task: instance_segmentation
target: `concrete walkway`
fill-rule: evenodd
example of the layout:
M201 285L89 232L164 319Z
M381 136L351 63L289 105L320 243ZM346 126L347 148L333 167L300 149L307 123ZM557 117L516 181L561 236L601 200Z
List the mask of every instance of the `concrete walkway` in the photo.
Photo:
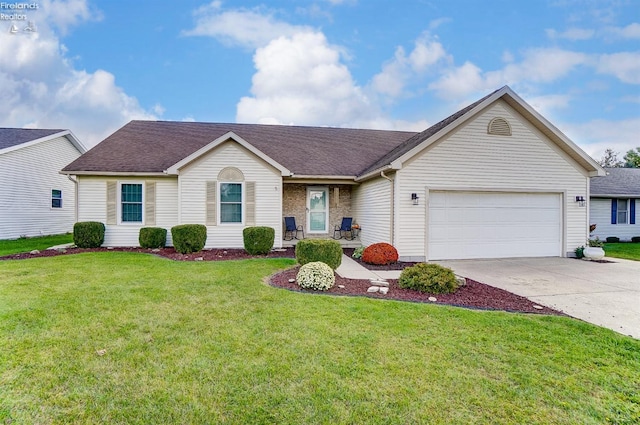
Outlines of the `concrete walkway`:
M398 279L400 275L400 271L376 271L367 269L351 258L343 254L341 265L336 269L336 273L343 278L354 279Z
M613 258L607 258L612 263L598 263L565 258L550 257L548 258L527 258L476 260L456 260L436 261L436 263L452 268L455 273L473 280L491 285L525 297L537 303L559 310L584 321L611 329L622 334L640 339L640 262Z

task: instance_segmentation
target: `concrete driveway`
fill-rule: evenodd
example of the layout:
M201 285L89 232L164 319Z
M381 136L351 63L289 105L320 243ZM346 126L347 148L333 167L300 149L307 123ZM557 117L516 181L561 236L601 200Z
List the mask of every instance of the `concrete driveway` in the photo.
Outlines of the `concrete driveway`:
M538 303L564 312L569 315L587 322L608 328L625 335L640 339L640 262L611 258L606 258L613 263L598 263L565 258L550 258L534 258L434 261L437 263L453 269L456 274L518 294Z

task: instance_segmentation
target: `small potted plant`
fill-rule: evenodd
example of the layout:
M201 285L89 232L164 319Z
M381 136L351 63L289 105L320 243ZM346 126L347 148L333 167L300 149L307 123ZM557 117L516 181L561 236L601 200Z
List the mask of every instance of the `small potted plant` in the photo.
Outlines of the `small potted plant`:
M588 246L584 248L583 254L585 258L592 260L598 260L602 259L605 255L603 248L603 242L597 237L594 239L588 239Z

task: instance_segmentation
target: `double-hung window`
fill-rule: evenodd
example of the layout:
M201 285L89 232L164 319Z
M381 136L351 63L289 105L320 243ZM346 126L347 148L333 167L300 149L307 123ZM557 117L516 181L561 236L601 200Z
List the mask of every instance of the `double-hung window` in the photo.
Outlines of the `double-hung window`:
M243 196L243 183L220 183L219 187L220 189L220 223L243 223L243 208L242 204Z
M122 183L120 188L121 210L121 222L126 223L141 223L143 220L143 188L141 183Z
M617 224L628 224L628 208L629 200L627 199L617 199Z
M62 208L62 190L54 189L52 189L51 194L51 208Z

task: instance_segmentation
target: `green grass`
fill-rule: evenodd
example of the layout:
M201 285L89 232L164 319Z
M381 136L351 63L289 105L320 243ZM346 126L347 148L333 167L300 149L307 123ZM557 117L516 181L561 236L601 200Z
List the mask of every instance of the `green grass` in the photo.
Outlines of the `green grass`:
M603 248L606 256L611 257L640 261L640 243L605 243Z
M69 243L73 242L73 234L62 234L60 235L55 235L38 237L14 239L15 240L0 240L0 256L4 256L17 253L28 252L35 250L43 250L52 246Z
M0 290L0 423L141 424L157 423L222 424L512 424L636 424L640 418L640 341L570 318L477 311L424 304L290 292L264 285L264 277L294 262L288 258L217 262L175 262L143 254L111 252L3 262Z

